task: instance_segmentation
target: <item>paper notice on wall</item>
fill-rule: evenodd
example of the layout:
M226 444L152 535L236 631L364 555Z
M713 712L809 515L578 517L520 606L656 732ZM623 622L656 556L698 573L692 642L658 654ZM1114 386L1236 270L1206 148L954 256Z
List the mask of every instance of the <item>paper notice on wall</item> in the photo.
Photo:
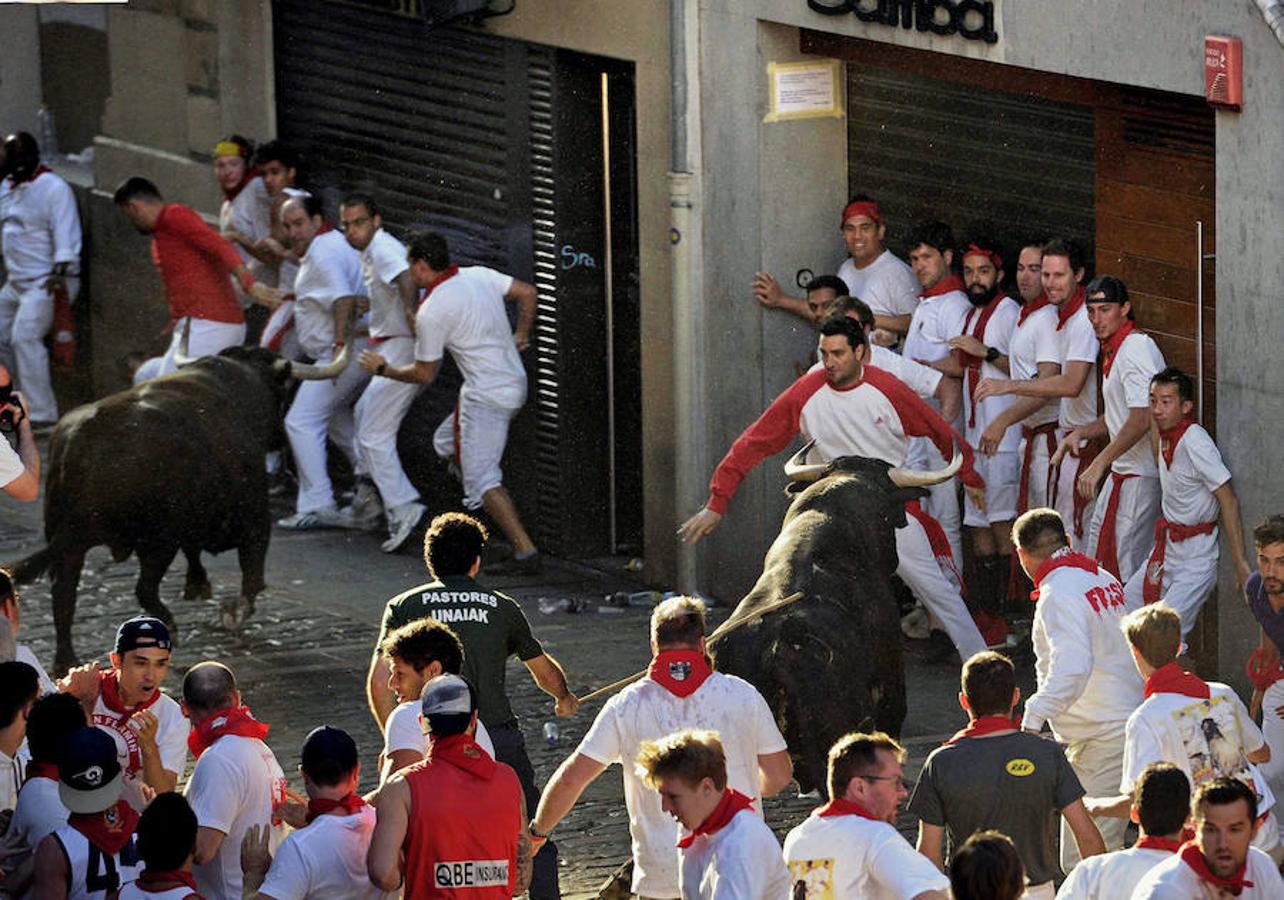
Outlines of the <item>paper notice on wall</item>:
M768 63L770 109L763 121L770 122L807 118L841 118L844 114L840 87L841 81L841 64L836 60L790 63Z

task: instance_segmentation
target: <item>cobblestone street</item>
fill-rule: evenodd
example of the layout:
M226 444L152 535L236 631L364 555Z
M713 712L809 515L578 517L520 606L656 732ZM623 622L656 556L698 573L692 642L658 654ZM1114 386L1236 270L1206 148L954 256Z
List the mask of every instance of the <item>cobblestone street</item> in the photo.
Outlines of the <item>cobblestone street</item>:
M237 675L247 703L260 719L273 725L269 741L297 790L302 788L295 770L300 741L313 726L327 722L351 731L363 753L363 786L373 786L381 740L363 699L365 673L385 599L425 579L422 563L411 551L387 557L371 536L328 531L295 533L274 531L267 573L269 588L260 596L255 614L239 634L228 634L216 625L219 600L234 596L240 581L234 554L205 557L216 595L208 601L179 600L184 572L181 560L173 566L161 589L182 629L166 689L176 695L182 671L196 661L211 657L228 663ZM518 598L547 650L564 664L576 692L581 694L645 667L648 659L646 609L632 608L601 613L592 608L609 592L640 587L617 559L598 567L552 560L539 578L488 582ZM563 890L568 897L589 897L630 852L619 769L611 769L595 782L555 834L561 853ZM133 558L117 565L102 548L91 552L82 578L75 628L75 648L83 660L106 655L118 622L139 611L133 594L137 565ZM957 667L953 662L928 666L907 653L910 710L903 734L911 752L906 774L914 778L926 754L964 721L955 701ZM560 739L554 747L545 744L541 726L552 717L551 703L518 663L510 662L508 685L541 783L578 743L603 701L586 706L574 720L560 720ZM0 560L18 559L39 547L39 505L22 507L2 497L0 511ZM52 661L54 646L48 580L25 588L21 637L47 665ZM768 820L782 837L816 803L798 799L793 787L767 803ZM588 610L577 614L539 612L541 596L588 601ZM730 610L717 609L712 618L719 622ZM902 829L912 838L912 824L905 818Z

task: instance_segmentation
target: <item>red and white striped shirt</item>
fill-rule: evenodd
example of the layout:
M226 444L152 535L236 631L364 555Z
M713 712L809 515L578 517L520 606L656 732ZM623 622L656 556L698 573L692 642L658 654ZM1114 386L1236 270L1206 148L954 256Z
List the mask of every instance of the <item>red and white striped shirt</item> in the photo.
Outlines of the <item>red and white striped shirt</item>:
M797 434L816 441L815 452L826 461L849 455L880 459L898 467L905 463L910 437L930 437L945 458L952 457L955 442L961 449L964 459L960 478L969 486L984 487L984 481L973 469L973 452L960 435L907 386L883 370L864 365L860 381L842 389L829 384L824 370L809 372L784 391L734 443L719 464L711 480L708 509L722 514L747 473L763 460L783 450Z

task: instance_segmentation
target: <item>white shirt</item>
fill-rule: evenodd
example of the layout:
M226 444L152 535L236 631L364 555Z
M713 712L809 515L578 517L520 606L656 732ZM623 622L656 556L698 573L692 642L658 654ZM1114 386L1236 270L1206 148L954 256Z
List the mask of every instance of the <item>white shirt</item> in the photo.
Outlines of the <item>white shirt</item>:
M1133 891L1130 900L1218 900L1229 895L1214 889L1198 878L1193 869L1175 854L1151 869ZM1278 900L1284 896L1284 882L1269 855L1251 846L1248 850L1246 878L1255 886L1244 888L1236 900Z
M122 887L117 900L188 900L193 896L193 892L185 885L160 891L142 890L136 882L132 882ZM139 874L144 870L140 867Z
M1124 425L1132 409L1148 409L1151 378L1165 367L1165 361L1154 341L1148 335L1134 330L1124 340L1117 351L1109 372L1103 379L1104 415L1109 436L1113 439ZM1156 465L1149 437L1144 432L1142 437L1115 459L1111 466L1112 472L1157 477Z
M1017 397L1010 395L988 397L976 403L975 425L972 424L972 405L969 379L965 373L963 380L963 414L968 442L976 447L980 436L989 425L1015 402ZM1010 297L1006 297L998 306L987 322L982 340L987 347L997 349L1001 355L1009 356L1017 319L1021 310L1020 305ZM1018 448L1021 436L1019 427L1009 427L1005 432L998 448L1000 452L1015 452ZM980 370L980 378L1004 379L1008 374L992 363L982 360ZM964 333L972 334L983 309L974 307L970 324L965 321Z
M362 255L350 246L340 231L333 230L319 234L313 239L301 261L294 283L296 301L294 322L300 346L310 357L319 358L328 353L336 339L333 310L337 299L346 296L365 296L367 292L362 273Z
M19 794L7 836L13 839L15 845L33 848L47 835L66 823L70 813L60 800L57 780L37 776L26 781Z
M1055 363L1059 368L1062 363L1062 351L1060 335L1056 332L1057 312L1055 307L1047 305L1029 314L1023 322L1015 328L1009 347L1009 375L1014 380L1029 380L1037 378L1037 363ZM1059 409L1059 400L1053 398L1024 420L1025 425L1032 428L1057 421Z
M223 832L225 836L216 855L208 863L192 866L200 893L209 898L240 898L242 891L242 874L240 866L240 846L249 826L271 824L269 849L274 852L282 837L283 827L272 811L285 800L286 779L271 749L260 739L227 734L217 740L198 758L185 792L199 825Z
M1097 394L1095 366L1099 350L1099 344L1084 305L1077 310L1057 333L1060 337L1061 357L1063 370L1069 362L1087 362L1091 364L1083 388L1077 396L1060 398L1059 423L1066 430L1089 424L1097 419Z
M25 778L26 765L30 758L24 739L23 743L13 757L0 750L0 811L15 809L20 789Z
M910 267L887 249L866 267L858 269L850 258L843 262L838 271L838 276L847 285L849 295L863 300L877 316L912 315L918 303L919 285Z
M953 290L935 296L921 298L914 312L909 331L906 335L903 354L911 359L933 361L940 360L954 351L948 345L949 340L963 333L967 313L973 306L962 291Z
M16 186L10 177L0 182L0 240L3 244L3 259L10 281L42 280L50 275L55 263L69 263L73 273L79 271L82 235L74 193L64 180L52 172L45 171Z
M276 900L373 900L396 896L396 892L386 894L370 882L367 872L366 857L376 819L375 807L367 806L352 815L320 815L303 828L294 831L282 842L275 855L260 891Z
M1213 492L1231 480L1231 476L1216 445L1205 429L1193 423L1185 431L1172 454L1173 464L1169 467L1161 454L1157 464L1162 493L1162 514L1169 522L1190 525L1217 521L1221 508Z
M771 830L760 817L749 810L741 810L722 828L710 835L698 835L689 848L681 850L680 896L685 900L783 900L789 895L789 874L782 860L780 846Z
M504 297L512 287L513 277L482 266L460 268L456 274L436 283L416 315L416 361L435 362L448 350L464 376L460 395L503 409L517 409L525 402L527 381L526 375L506 313Z
M385 743L383 752L385 759L398 750L411 750L422 756L426 751L426 735L423 734L420 722L421 703L416 700L403 702L394 708L385 723ZM478 719L474 739L493 759L495 755L493 743L484 724Z
M662 809L658 793L644 785L635 771L634 761L642 741L655 740L685 728L708 729L719 733L725 752L729 786L755 800L755 809L760 811L758 756L786 750L785 742L764 699L752 685L736 676L715 672L690 696L681 699L647 677L622 690L604 705L576 751L603 765L622 763L626 806L629 814L634 864L632 892L654 897L674 897L679 895L677 840L680 836L680 825Z
M54 836L63 849L68 868L67 900L102 900L109 892L109 873L113 869L120 880L114 884L126 884L132 882L143 867L141 860L129 865L123 863L121 856L123 852L137 859L134 835L121 851L109 856L94 848L92 852L88 839L71 825L63 825L54 832ZM92 874L95 885L104 885L95 889L90 889L89 882Z
M89 723L108 733L117 743L119 761L124 775L124 797L136 810L141 811L146 805L141 792L143 781L142 753L135 730L128 724L129 714L123 716L107 708L100 693L95 703ZM156 739L163 768L178 775L183 773L188 752L187 741L191 726L177 702L162 692L158 700L146 709L157 717L158 725Z
M254 244L271 235L272 201L261 176L255 176L248 180L233 200L224 200L220 208L219 222L221 234L230 227ZM236 250L255 279L269 286L277 286L277 268L275 264L261 262L239 244L233 243ZM235 288L240 296L245 297L238 283Z
M1208 682L1211 697L1207 700L1174 693L1155 693L1133 712L1127 722L1120 792L1131 794L1145 767L1154 761L1170 762L1183 770L1191 782L1191 794L1204 782L1220 776L1235 777L1254 787L1258 796L1259 815L1273 808L1275 798L1265 779L1245 755L1266 745L1263 735L1234 691L1224 683Z
M920 854L888 823L851 815L822 817L814 813L788 833L784 843L784 857L790 871L792 884L806 884L806 896L830 898L834 900L908 900L926 891L944 891L949 889L949 880L924 856Z
M23 662L31 666L37 673L39 688L39 696L57 692L57 687L38 660L32 650L26 644L17 644L15 652L15 661Z
M911 388L919 397L930 400L934 398L937 387L944 376L941 372L924 365L880 345L868 344L868 364L886 371ZM809 373L819 371L824 367L821 361L810 366Z
M369 323L371 338L410 337L411 333L399 289L394 281L408 266L405 246L381 227L374 235L370 243L361 254L361 272L370 301Z
M1094 574L1073 566L1061 566L1048 573L1040 582L1032 633L1038 689L1026 704L1022 727L1037 731L1048 721L1059 741L1080 741L1120 735L1130 714L1143 702L1142 680L1135 667L1120 623L1126 611L1123 588L1105 569ZM1067 547L1054 554L1070 554Z
M0 486L6 486L24 474L26 470L18 453L5 438L0 437Z
M1058 900L1112 900L1129 897L1140 880L1155 866L1170 859L1174 854L1164 849L1141 848L1135 847L1093 856L1083 860L1076 865L1057 893Z

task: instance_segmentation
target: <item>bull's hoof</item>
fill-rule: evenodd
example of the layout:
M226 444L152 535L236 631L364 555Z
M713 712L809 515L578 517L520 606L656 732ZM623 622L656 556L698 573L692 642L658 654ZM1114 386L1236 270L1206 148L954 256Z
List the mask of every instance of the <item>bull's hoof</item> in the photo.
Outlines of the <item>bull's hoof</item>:
M207 600L213 597L212 585L207 581L202 583L189 583L185 585L183 596L184 601L201 600Z
M250 617L254 610L254 604L251 599L241 596L234 600L224 601L220 608L220 622L225 630L234 632L239 630L244 622Z

